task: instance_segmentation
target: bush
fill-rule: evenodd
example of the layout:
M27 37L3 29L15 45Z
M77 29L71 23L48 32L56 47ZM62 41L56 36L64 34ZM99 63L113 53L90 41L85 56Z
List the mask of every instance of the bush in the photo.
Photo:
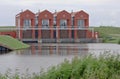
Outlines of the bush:
M45 74L43 79L114 79L112 78L117 79L119 79L120 77L120 58L118 54L118 56L106 55L105 56L103 55L98 58L96 58L90 55L91 56L88 56L84 58L74 58L71 63L69 61L65 61L65 62L56 67L52 68L49 70L48 71L46 75Z
M120 40L119 38L118 44L120 44Z

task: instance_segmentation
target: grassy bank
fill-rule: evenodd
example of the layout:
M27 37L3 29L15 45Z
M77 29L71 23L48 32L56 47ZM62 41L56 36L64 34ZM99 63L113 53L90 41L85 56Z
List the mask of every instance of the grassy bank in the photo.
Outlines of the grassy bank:
M16 39L13 38L9 36L3 35L1 35L0 38L0 45L7 47L10 49L15 50L24 48L28 48L30 46L21 42Z
M94 27L95 31L98 31L101 39L102 38L103 38L103 42L108 43L119 43L120 39L120 27L111 27L107 26L109 27L105 26L102 26L98 27Z
M17 28L14 26L0 26L0 32L6 32L15 31L17 30L11 29L8 28Z
M0 75L0 79L6 79L7 76L10 79L119 79L120 77L120 56L105 55L99 56L101 57L96 58L90 55L91 56L87 56L82 58L75 57L70 63L68 60L65 60L64 62L57 66L51 68L46 72L42 71L41 73L31 75L27 74L21 78L20 77L18 74L12 75L14 76L9 76L9 74Z

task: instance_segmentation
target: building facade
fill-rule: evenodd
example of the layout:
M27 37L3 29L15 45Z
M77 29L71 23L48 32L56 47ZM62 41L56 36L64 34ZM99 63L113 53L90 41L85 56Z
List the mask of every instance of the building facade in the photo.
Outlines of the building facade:
M87 39L95 39L96 33L95 31L94 33L94 29L90 29L89 26L89 14L83 11L83 10L76 12L72 12L70 13L65 10L53 13L47 10L45 10L41 12L36 13L36 14L29 10L25 10L16 15L16 27L19 29L18 34L18 38L21 40L27 40L25 41L32 39L30 40L35 40L39 42L78 42L85 41Z

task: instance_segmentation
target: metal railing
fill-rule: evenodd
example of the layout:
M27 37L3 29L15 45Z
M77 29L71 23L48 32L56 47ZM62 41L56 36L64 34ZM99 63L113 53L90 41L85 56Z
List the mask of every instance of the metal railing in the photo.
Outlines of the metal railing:
M35 25L35 28L29 27L31 28L21 28L19 25L18 27L12 28L0 28L0 31L5 30L45 30L49 29L56 30L56 29L61 30L65 30L63 29L68 30L68 29L75 30L94 30L94 28L81 28L77 27L73 26L75 27L71 26L70 27L68 26L64 28L56 26L51 28L50 26L48 27L44 27L40 26L36 27Z

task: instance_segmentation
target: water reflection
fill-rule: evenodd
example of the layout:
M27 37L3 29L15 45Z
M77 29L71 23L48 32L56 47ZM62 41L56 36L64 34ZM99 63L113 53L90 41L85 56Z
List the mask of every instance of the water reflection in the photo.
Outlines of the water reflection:
M0 55L9 53L11 50L5 47L0 46Z
M16 55L17 54L22 55L58 55L62 56L71 55L83 55L84 53L84 55L88 54L88 48L87 44L76 45L64 44L31 44L31 47L27 49L17 51Z
M95 43L97 44L30 44L31 46L30 48L21 50L13 51L12 52L8 54L0 55L0 73L5 73L9 67L11 69L13 70L13 73L15 69L19 69L19 70L20 73L24 73L26 69L28 69L29 67L30 71L29 71L30 73L37 72L35 73L40 72L41 67L42 68L46 69L52 66L58 65L59 64L65 60L63 59L73 60L71 59L75 56L82 56L87 55L91 53L93 53L95 55L99 55L101 53L107 52L115 54L119 53L120 55L120 45L114 44L99 44Z

